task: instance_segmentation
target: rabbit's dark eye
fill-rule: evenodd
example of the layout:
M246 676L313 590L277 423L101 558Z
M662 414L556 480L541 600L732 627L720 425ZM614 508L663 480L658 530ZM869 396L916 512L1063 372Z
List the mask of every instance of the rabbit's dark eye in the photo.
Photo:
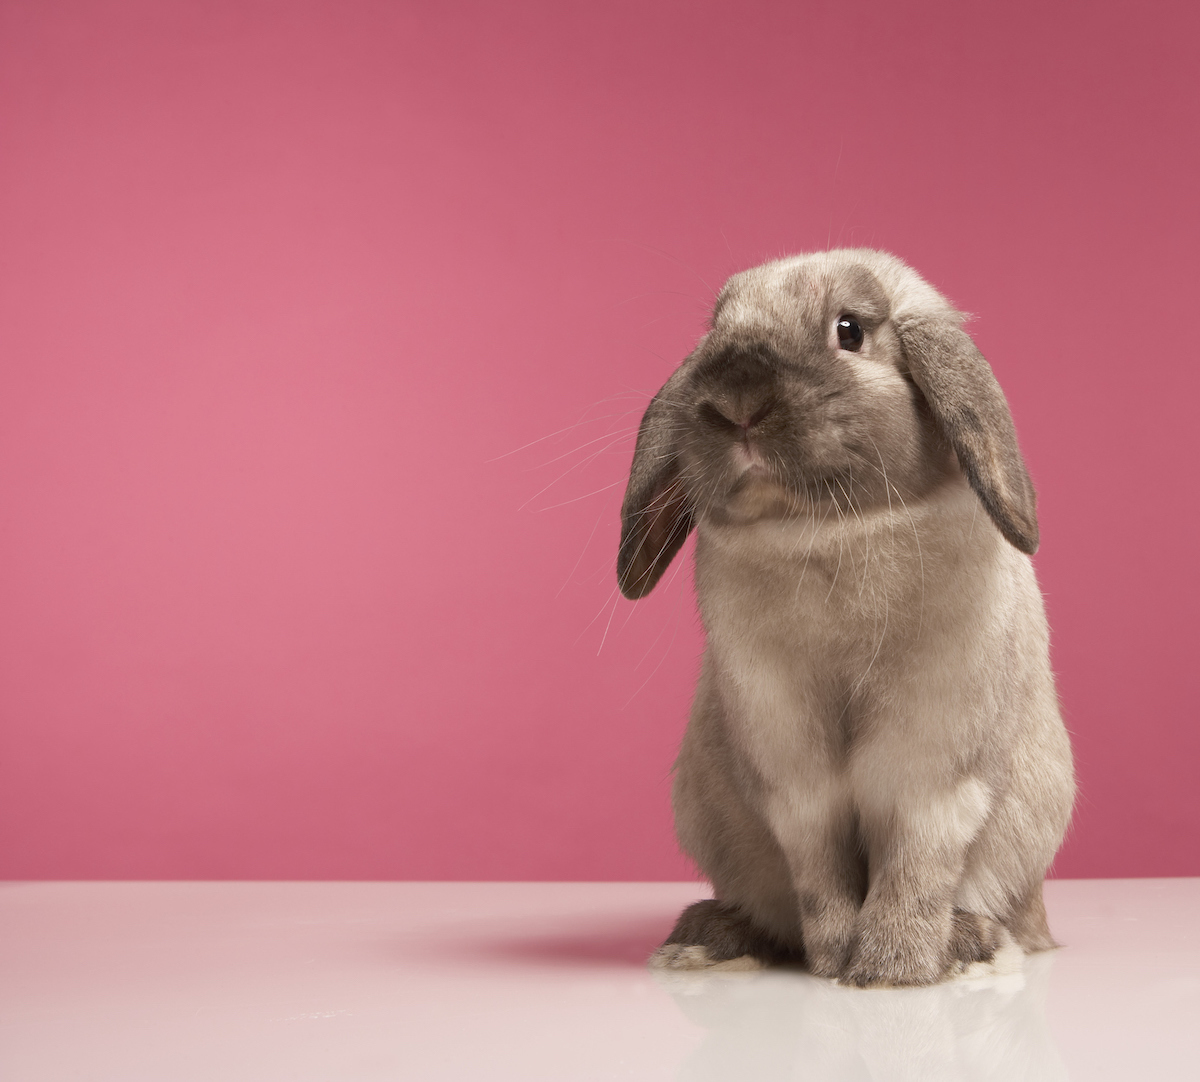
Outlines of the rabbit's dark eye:
M836 326L839 348L847 351L856 352L861 348L864 338L864 333L860 324L852 316L844 315L838 319Z

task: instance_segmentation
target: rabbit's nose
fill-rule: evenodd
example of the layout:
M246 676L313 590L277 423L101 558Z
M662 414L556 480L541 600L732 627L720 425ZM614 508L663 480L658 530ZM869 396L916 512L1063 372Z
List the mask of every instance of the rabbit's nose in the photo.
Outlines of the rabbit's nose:
M713 419L747 432L764 420L775 409L775 403L771 400L756 402L727 400L718 402L706 402L701 411Z
M730 421L738 427L747 431L757 425L771 413L774 407L772 402L768 401L756 407L750 406L730 409L726 415Z
M734 422L740 427L747 430L757 425L769 415L774 409L774 402L768 401L762 404L752 413L744 418L746 419L734 418Z

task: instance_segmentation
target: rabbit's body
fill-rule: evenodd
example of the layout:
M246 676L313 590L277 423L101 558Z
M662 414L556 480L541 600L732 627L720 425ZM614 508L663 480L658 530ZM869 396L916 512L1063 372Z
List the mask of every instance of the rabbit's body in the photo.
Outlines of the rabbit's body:
M1030 950L1052 946L1041 904L1041 880L1065 830L1073 795L1070 748L1057 708L1042 602L1029 558L1005 538L1036 545L1031 491L1021 507L1023 467L1014 448L958 445L938 412L947 395L937 387L917 391L904 359L925 330L904 307L946 320L954 310L900 262L875 252L836 252L769 265L733 279L719 300L712 332L660 393L662 419L645 421L626 503L626 536L622 585L636 597L650 587L692 524L696 526L696 590L707 639L700 683L676 771L674 798L679 839L713 884L716 901L690 909L655 960L667 966L711 965L743 955L805 958L813 972L855 983L927 983L992 955L1011 940ZM830 318L865 311L870 341L852 352L827 343ZM974 455L993 476L971 485L959 464ZM993 403L969 404L977 420L996 411ZM670 443L675 471L663 474L664 440ZM984 509L997 491L1015 508Z

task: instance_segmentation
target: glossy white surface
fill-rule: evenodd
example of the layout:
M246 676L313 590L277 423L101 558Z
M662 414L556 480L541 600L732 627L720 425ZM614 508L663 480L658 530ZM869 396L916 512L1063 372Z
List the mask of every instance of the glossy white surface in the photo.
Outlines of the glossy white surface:
M711 975L665 981L645 970L642 960L669 930L678 908L703 894L696 884L170 883L0 883L0 1076L7 1082L220 1080L224 1082L432 1079L920 1080L1186 1079L1200 1077L1200 880L1055 881L1046 887L1052 927L1067 948L1027 960L1024 976L914 990L852 991L794 972Z

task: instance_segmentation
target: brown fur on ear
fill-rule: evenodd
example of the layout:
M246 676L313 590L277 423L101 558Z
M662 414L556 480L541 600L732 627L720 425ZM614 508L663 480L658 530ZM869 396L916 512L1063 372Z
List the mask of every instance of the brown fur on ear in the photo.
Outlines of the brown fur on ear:
M639 430L629 481L622 506L622 531L617 563L618 582L622 593L629 599L638 599L649 593L658 581L694 526L695 516L692 501L681 476L672 422L667 402L679 383L678 371L652 400L643 417Z
M1018 550L1030 554L1036 551L1039 540L1035 492L1018 446L1016 433L1006 400L987 362L971 339L951 317L933 318L923 317L898 321L897 328L913 381L922 392L939 427L955 451L967 479L1001 533Z

